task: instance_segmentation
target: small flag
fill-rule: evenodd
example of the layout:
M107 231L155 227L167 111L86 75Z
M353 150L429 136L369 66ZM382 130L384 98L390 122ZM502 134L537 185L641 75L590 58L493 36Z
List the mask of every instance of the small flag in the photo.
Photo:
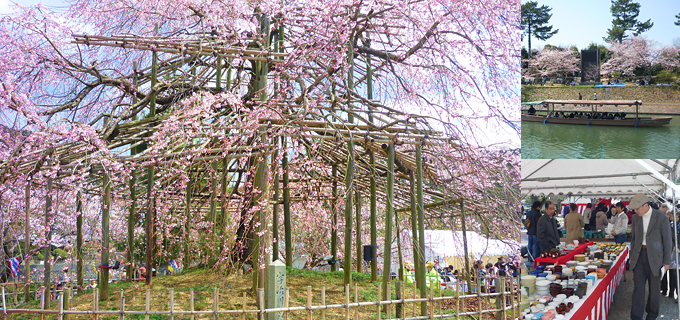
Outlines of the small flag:
M18 258L16 257L13 258L8 260L9 262L11 271L14 277L16 278L18 273L20 269L20 263Z
M174 269L179 269L179 267L178 263L174 260L170 260L170 267L172 267ZM172 270L171 271L172 273Z

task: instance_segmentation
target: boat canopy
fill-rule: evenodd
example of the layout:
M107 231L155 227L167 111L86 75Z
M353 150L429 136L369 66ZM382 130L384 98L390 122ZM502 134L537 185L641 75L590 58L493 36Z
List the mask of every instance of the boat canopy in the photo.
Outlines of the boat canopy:
M562 104L597 105L612 105L616 106L621 105L631 105L629 106L638 105L642 105L642 102L639 100L545 100L541 103L552 104Z
M543 104L543 101L533 101L529 102L522 102L521 105L539 105Z

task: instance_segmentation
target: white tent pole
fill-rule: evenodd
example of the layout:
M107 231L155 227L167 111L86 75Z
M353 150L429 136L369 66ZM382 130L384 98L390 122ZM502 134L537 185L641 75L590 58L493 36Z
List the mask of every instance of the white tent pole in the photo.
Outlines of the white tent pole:
M636 159L637 162L644 167L652 172L655 176L661 180L669 186L674 190L673 195L673 214L675 215L676 213L675 196L676 192L680 191L680 187L678 187L675 183L664 177L660 173L653 169L646 163L642 160ZM677 240L678 242L677 235L677 221L674 222L675 241L676 275L676 281L680 281L680 269L677 268L678 263ZM675 180L675 174L674 169L671 173L671 177ZM680 302L678 302L678 310L680 314ZM674 216L674 220L678 220L676 215Z
M648 170L661 181L668 185L669 186L677 192L680 192L680 187L676 185L676 184L672 182L650 166L647 163L640 159L636 159L636 163L637 162L642 166Z

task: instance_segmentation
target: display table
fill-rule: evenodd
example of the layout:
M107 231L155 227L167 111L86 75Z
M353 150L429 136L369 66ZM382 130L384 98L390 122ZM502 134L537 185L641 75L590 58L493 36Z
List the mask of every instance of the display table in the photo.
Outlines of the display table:
M578 254L582 254L587 251L587 246L592 245L594 242L588 242L590 243L581 244L573 250L566 254L555 259L551 258L538 258L534 259L534 268L541 264L555 264L562 265L569 261L574 260L574 256Z
M626 262L630 250L627 246L621 254L613 264L610 270L604 278L597 280L595 286L588 290L586 298L578 301L570 312L566 315L565 319L575 319L594 320L607 319L607 314L617 288L624 275Z

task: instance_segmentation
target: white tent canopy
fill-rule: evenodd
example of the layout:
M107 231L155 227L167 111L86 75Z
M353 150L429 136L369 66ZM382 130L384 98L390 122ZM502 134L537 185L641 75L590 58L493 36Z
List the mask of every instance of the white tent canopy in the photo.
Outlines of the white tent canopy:
M521 188L524 195L531 195L544 196L552 194L557 195L570 195L586 197L612 197L629 198L638 193L654 194L663 192L666 188L665 183L655 176L653 171L647 168L634 159L523 159ZM670 180L675 180L670 176L672 169L677 169L678 159L671 159L657 160L641 160L651 168Z
M437 258L450 257L465 257L465 250L462 231L440 230L425 230L425 260L437 260ZM512 240L504 241L488 238L475 232L467 231L467 240L468 254L473 254L478 258L484 256L514 255L519 249L520 243ZM404 235L407 240L402 243L403 249L402 253L407 261L412 261L412 247L410 237L410 232L405 231Z
M461 257L465 256L463 241L463 231L435 230L425 230L425 246L434 253L443 256L457 256ZM489 239L475 232L467 231L467 240L468 253L477 256L485 256L508 255L513 254L519 247L519 241L502 241L493 239Z

